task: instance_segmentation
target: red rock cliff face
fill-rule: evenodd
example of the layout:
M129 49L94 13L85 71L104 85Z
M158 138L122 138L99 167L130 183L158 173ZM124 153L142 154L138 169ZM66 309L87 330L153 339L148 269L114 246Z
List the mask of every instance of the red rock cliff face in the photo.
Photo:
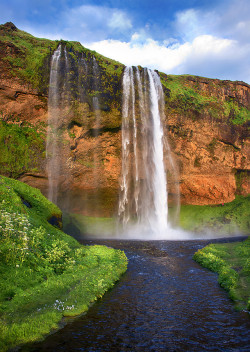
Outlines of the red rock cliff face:
M182 203L193 204L217 204L232 201L236 194L248 194L250 189L249 180L250 165L249 158L250 153L249 130L247 119L237 124L237 107L244 108L248 113L248 123L250 104L250 86L242 82L232 82L185 76L181 78L182 86L186 89L195 93L192 97L174 93L174 89L169 83L172 77L161 74L166 96L166 118L164 126L179 173L181 198ZM121 166L121 93L117 102L117 97L111 98L108 109L103 105L98 112L100 121L96 127L96 112L87 101L73 109L72 104L68 111L67 129L63 138L69 151L64 153L63 146L61 154L65 156L64 162L68 169L67 180L61 175L62 194L64 198L67 190L71 190L71 196L80 199L73 210L82 212L89 215L101 215L110 216L115 210L118 197ZM0 42L0 73L1 77L0 88L0 109L3 117L11 122L18 118L20 123L24 120L34 124L43 122L47 125L48 115L48 90L42 92L13 73L11 65L4 59L9 56L18 58L21 54L16 46L10 42ZM48 185L46 165L45 161L41 160L39 173L35 174L27 173L20 176L21 180L41 189L46 195ZM195 92L204 100L201 108ZM228 104L228 112L222 107L224 102ZM121 91L121 80L116 88ZM89 204L88 209L83 205L85 201Z
M198 113L195 111L186 111L182 114L174 111L167 105L166 118L166 124L168 124L168 133L173 152L175 155L180 171L180 187L183 203L203 205L204 204L217 204L232 201L236 194L248 195L250 190L249 175L250 168L249 159L250 152L249 129L249 123L245 123L238 125L231 121L232 115L235 111L230 111L228 117L216 106L218 112L215 117L210 113L203 111ZM195 86L201 95L215 97L218 105L230 100L236 101L243 107L248 108L248 117L249 119L250 96L250 87L246 83L204 79L199 77L193 78L188 76L185 85L192 88Z

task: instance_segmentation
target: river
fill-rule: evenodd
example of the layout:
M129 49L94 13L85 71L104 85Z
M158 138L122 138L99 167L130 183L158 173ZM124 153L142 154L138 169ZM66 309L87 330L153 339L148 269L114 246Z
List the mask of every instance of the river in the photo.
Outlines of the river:
M217 282L217 275L201 267L192 260L193 253L206 245L210 241L127 241L126 240L84 241L85 244L103 244L124 250L129 260L128 270L117 284L89 309L88 313L68 323L64 328L49 336L42 342L23 347L21 351L86 351L90 352L161 351L177 352L182 351L250 351L250 324L249 313L235 311L233 305L226 292L220 288Z

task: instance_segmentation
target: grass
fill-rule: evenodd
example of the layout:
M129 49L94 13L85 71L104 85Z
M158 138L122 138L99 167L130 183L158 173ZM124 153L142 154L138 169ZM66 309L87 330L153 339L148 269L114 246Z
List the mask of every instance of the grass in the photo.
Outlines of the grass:
M214 272L218 273L218 282L228 292L229 296L235 303L236 309L241 310L245 309L250 310L250 236L246 241L242 242L219 244L211 244L202 249L198 250L194 255L194 258L198 263Z
M166 75L162 73L159 73L163 87L166 89L166 103L172 110L174 109L179 112L186 113L186 114L191 113L192 118L197 118L197 113L209 114L214 118L223 119L235 125L241 125L250 120L250 111L232 98L228 100L223 100L212 94L202 91L198 83L194 85L190 86L189 82L187 79L187 75ZM211 86L211 88L216 94L216 83L211 79L205 78L207 84ZM217 85L224 84L221 80Z
M12 69L12 74L17 76L32 84L36 89L40 86L45 84L44 79L47 79L46 74L44 77L44 68L48 66L46 60L57 46L57 42L50 40L41 38L37 38L28 33L20 30L12 31L5 30L4 25L1 25L0 28L2 30L1 35L1 41L6 44L11 43L15 46L18 55L9 55L5 57L5 61L9 63Z
M37 172L42 159L46 156L44 154L45 148L45 135L44 126L40 125L30 125L27 123L18 124L18 122L6 121L2 118L0 121L0 165L1 173L9 176L15 178L26 172Z
M25 343L41 339L52 330L57 328L63 317L77 315L86 311L91 303L103 295L105 291L112 287L126 269L127 261L124 252L103 246L82 246L74 239L61 231L61 211L53 204L43 197L40 191L18 181L4 177L0 177L0 278L0 350L5 351ZM57 227L51 225L49 220L57 218Z
M244 234L248 235L250 228L250 196L242 197L244 196L237 196L235 200L229 203L226 203L222 205L209 206L207 205L203 206L193 205L182 205L180 213L180 226L185 230L196 232L200 232L209 231L214 232L219 235Z

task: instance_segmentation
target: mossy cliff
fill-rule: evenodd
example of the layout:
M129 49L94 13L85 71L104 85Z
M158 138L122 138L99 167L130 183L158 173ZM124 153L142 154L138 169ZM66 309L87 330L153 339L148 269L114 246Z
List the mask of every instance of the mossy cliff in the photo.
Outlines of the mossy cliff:
M8 152L0 162L2 174L15 176L30 184L39 187L46 195L47 189L47 175L45 159L45 128L48 118L48 99L51 58L55 49L61 44L61 72L59 85L62 117L61 124L63 161L69 171L67 175L69 182L65 182L65 175L61 175L62 190L71 190L71 196L76 200L74 212L79 210L86 215L110 216L115 210L117 199L121 166L122 76L124 66L85 48L78 42L54 41L36 38L18 29L10 23L0 26L0 72L1 76L0 97L0 109L6 129L19 128L22 132L27 123L34 136L31 140L27 139L27 143L33 151L32 158L24 163L19 162L15 170L8 170ZM162 82L165 95L166 110L165 133L168 137L173 155L179 170L182 203L191 204L217 204L232 201L236 195L247 195L249 191L249 128L250 86L243 82L235 82L184 75L176 76L159 73ZM0 142L3 146L9 143L6 133ZM89 207L84 207L85 202Z

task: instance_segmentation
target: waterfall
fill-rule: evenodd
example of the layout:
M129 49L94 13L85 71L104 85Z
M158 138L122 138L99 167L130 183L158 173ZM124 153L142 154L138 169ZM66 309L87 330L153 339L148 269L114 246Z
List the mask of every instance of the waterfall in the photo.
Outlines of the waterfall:
M60 44L53 54L51 59L50 80L49 85L48 108L48 124L46 150L48 181L48 199L59 206L60 202L59 195L64 189L63 202L60 206L66 208L69 202L67 190L69 185L70 179L69 154L69 147L67 143L65 143L63 136L66 130L70 101L70 66L68 56L67 49Z
M167 215L168 211L167 198L167 192L166 188L167 184L166 175L164 166L163 143L163 132L161 123L161 119L159 107L160 99L162 97L161 93L162 89L159 77L155 72L148 71L150 86L150 101L151 107L150 111L152 115L153 125L153 156L152 161L154 165L153 185L154 213L153 218L151 218L153 230L158 231L162 235L167 228Z
M60 44L53 54L51 62L48 103L48 127L46 149L47 166L48 176L48 199L53 202L57 204L58 188L58 177L60 173L60 160L59 155L60 151L59 144L59 138L58 133L59 129L60 105L59 82L60 61L61 57L61 46Z
M101 163L100 158L100 147L101 149L100 140L100 130L101 116L99 100L99 93L101 89L100 80L100 69L95 57L93 55L92 60L93 79L92 88L95 93L93 97L93 107L95 119L94 126L94 135L95 137L93 142L94 144L93 155L94 171L93 169L94 186L95 190L94 205L96 209L98 209L99 203L99 196L98 192L100 184L99 179L100 181L100 167Z
M154 238L166 238L168 229L168 205L167 180L165 166L165 146L162 122L164 115L164 97L160 79L157 73L148 69L144 69L140 72L138 68L126 67L124 72L123 81L123 99L122 122L122 169L118 216L124 232L133 236L139 237L139 233L142 233L144 238L153 234Z
M79 56L77 72L74 71L74 61L62 42L55 51L51 59L50 81L48 105L48 126L46 152L47 158L48 182L48 198L65 211L74 207L80 212L97 216L103 212L103 204L109 196L106 191L107 185L103 176L104 164L113 159L104 159L107 137L105 129L105 115L100 108L103 104L102 87L102 70L94 56L90 57ZM168 142L162 125L165 121L164 110L164 96L159 76L153 71L136 67L125 67L122 84L123 90L122 113L122 167L118 208L119 236L124 237L142 238L166 239L170 226L168 220L168 188L170 188L170 200L177 192L173 188L175 181L171 183L171 175L177 175ZM74 164L72 160L76 161L81 165L82 173L87 176L81 180L84 192L75 193L74 184ZM167 181L167 175L170 182L170 187Z
M100 72L98 64L94 56L93 57L93 90L98 92L100 88L99 80ZM99 104L99 100L98 95L94 95L96 96L93 96L93 105L95 112L96 118L96 122L97 128L99 128L100 122L100 115L99 108L100 110Z

